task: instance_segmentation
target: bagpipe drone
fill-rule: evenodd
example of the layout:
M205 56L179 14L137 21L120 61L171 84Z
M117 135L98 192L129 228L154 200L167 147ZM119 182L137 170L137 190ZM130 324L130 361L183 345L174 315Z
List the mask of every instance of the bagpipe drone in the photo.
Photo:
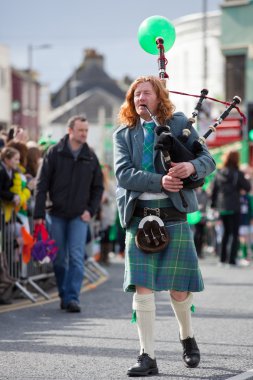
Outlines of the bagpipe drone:
M161 151L164 163L164 167L168 170L171 166L171 162L188 162L198 157L198 153L202 151L207 139L211 133L216 131L216 129L235 107L245 122L245 117L238 107L241 100L239 96L234 96L233 101L230 103L211 98L207 96L208 90L203 88L200 95L194 95L170 90L170 93L185 95L199 98L191 117L188 120L186 127L183 131L182 135L176 137L170 130L169 126L161 126L158 122L155 116L151 114L150 110L146 107L148 113L156 125L155 131L159 137L156 148ZM147 52L151 54L159 54L158 61L159 77L166 88L166 79L169 77L166 71L167 60L165 54L174 44L176 35L174 27L169 20L161 16L151 16L143 21L140 26L138 32L138 37L141 47ZM224 111L208 129L204 135L193 142L192 146L188 147L186 143L191 133L192 127L202 107L202 104L205 99L216 101L223 104L227 107ZM183 188L196 188L203 185L204 179L196 180L192 180L190 177L183 180ZM180 194L184 207L188 207L181 189Z

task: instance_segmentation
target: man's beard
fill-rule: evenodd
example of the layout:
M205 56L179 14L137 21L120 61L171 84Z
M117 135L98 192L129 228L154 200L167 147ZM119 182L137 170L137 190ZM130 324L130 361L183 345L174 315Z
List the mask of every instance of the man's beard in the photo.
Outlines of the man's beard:
M81 145L83 145L86 141L86 139L81 140L77 139L75 139L75 143Z

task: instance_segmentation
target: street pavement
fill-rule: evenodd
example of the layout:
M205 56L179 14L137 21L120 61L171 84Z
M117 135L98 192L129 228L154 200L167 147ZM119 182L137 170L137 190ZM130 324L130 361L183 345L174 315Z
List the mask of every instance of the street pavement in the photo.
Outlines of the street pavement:
M0 336L1 340L0 367L0 380L72 380L127 379L126 370L135 363L139 348L136 325L130 323L132 294L125 294L122 290L124 263L118 259L114 259L108 269L110 276L108 280L96 288L81 294L82 314L72 314L59 310L59 301L46 301L37 305L29 304L22 309L2 312L0 306ZM184 367L181 357L182 351L178 338L178 327L169 302L168 294L164 292L156 294L157 315L156 322L156 356L160 374L148 378L188 379L227 379L237 376L236 379L253 379L253 372L249 372L245 375L240 375L253 369L253 266L242 268L229 268L217 267L217 258L210 256L200 261L205 284L205 291L196 295L193 300L196 310L193 316L195 335L201 351L201 363L197 369L188 369Z

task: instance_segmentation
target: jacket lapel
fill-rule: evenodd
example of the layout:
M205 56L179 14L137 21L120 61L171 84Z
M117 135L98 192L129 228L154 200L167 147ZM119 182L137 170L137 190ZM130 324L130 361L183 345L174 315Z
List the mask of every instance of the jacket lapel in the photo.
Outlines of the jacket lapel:
M160 151L158 150L154 150L154 162L156 161L159 156L160 158ZM157 143L157 139L158 137L156 133L155 132L154 143L154 147L155 147Z
M139 122L137 126L132 130L133 134L133 153L134 163L138 165L138 167L141 167L142 163L143 146L144 140L144 134L143 129L140 122ZM161 162L161 158L160 156L161 154L159 150L154 150L154 161L155 167L159 166L161 165L157 164ZM158 136L155 132L154 145L155 148L157 141Z
M133 154L134 160L139 167L141 166L142 161L143 145L144 139L144 135L142 127L140 123L139 123L133 131L133 137L134 139L133 144L134 142L133 150Z

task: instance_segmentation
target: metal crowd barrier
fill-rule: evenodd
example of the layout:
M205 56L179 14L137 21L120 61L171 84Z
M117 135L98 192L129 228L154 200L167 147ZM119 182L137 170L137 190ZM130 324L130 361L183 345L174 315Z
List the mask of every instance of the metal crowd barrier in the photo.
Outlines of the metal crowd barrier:
M49 294L38 285L37 281L45 280L54 277L53 267L52 263L46 264L38 264L32 260L27 264L24 263L22 259L22 255L18 246L18 231L20 227L15 213L13 212L9 222L5 224L4 213L0 206L0 243L1 251L5 253L6 257L10 276L15 280L15 286L20 290L23 295L33 302L37 302L37 292L47 300L51 298ZM95 283L102 277L108 277L108 273L101 265L94 261L92 257L87 257L84 264L85 266L84 285ZM32 219L28 221L30 222L31 231L33 230Z

